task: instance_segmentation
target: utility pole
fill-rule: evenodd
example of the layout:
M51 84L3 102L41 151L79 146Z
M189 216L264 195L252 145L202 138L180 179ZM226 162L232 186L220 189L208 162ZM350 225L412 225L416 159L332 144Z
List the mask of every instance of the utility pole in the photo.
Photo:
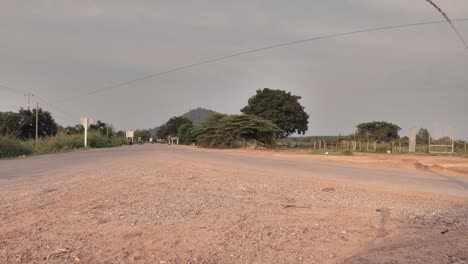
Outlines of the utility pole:
M37 101L36 114L36 123L35 138L37 142L38 139L38 131L39 115L39 104Z
M28 93L23 95L26 96L27 96L27 110L31 109L30 108L30 97L33 96L34 96L34 94Z

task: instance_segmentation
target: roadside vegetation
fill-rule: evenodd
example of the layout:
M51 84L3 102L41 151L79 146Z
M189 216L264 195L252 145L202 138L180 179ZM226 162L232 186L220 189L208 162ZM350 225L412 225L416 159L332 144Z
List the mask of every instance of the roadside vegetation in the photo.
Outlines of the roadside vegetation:
M301 97L292 94L281 90L274 90L266 88L257 91L255 95L249 99L248 104L240 110L244 114L238 115L231 115L221 114L211 111L204 111L204 116L197 116L196 123L189 119L190 115L173 117L164 124L158 127L155 136L164 141L170 138L178 138L180 143L185 144L192 144L204 147L225 148L252 147L274 147L278 139L286 138L292 134L304 134L308 128L308 115L299 101Z
M31 110L20 109L18 112L0 112L0 158L17 157L32 155L40 155L74 150L84 148L84 141L83 137L84 129L81 125L62 127L56 123L52 116L49 112L39 109L38 135L38 139L35 139L35 113ZM90 126L88 136L88 144L90 148L99 148L119 146L125 144L125 140L123 132L115 132L112 126L100 121Z

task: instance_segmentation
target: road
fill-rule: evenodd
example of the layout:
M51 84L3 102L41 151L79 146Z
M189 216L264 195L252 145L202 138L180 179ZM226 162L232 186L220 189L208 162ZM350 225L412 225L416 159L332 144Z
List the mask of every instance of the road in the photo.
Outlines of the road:
M236 150L212 150L183 146L145 145L82 151L17 159L0 160L0 263L270 263L465 263L468 259L468 219L467 176L421 170L413 166L397 166L381 161L373 164L350 162L351 158L361 161L366 157L329 157L283 152Z
M374 167L358 166L354 164L335 162L318 159L313 156L297 155L286 155L279 153L261 153L220 150L211 150L182 146L152 145L147 144L143 146L136 146L75 152L34 157L24 159L0 160L0 183L4 186L9 182L16 180L36 179L62 173L66 176L78 171L85 171L90 168L110 166L115 160L121 160L130 164L136 164L143 156L152 157L156 160L162 157L172 159L181 163L187 161L239 168L285 175L303 175L325 180L333 180L348 183L373 186L391 189L468 197L468 177L458 177L426 170L402 168L389 168L384 165L380 168Z

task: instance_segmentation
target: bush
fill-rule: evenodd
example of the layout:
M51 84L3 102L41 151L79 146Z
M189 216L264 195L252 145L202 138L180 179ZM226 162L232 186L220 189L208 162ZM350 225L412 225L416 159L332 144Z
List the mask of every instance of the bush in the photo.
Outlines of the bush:
M105 136L104 136L98 133L91 133L89 134L88 135L88 143L89 147L94 148L105 148L112 147L112 141Z
M0 158L15 157L21 156L24 155L30 155L33 151L23 142L13 137L9 136L0 136Z
M127 144L127 142L125 138L123 137L116 136L111 138L111 146L114 147L121 146Z
M81 135L69 135L62 134L52 137L40 138L36 141L37 140L29 140L24 143L29 146L33 150L33 154L41 155L44 154L53 153L70 150L81 148L84 146L83 139Z
M84 142L83 135L76 134L76 135L59 134L59 135L51 137L41 138L34 140L23 141L14 137L8 136L0 136L0 158L12 157L16 157L24 155L40 155L65 151L83 148L84 146ZM90 133L88 137L88 143L91 148L100 148L121 146L126 143L126 139L119 137L113 137L110 139L98 133Z
M214 114L207 119L197 133L198 135L198 143L203 146L210 147L246 147L248 142L252 141L255 142L255 147L259 143L272 146L275 142L275 136L280 130L277 126L270 121L264 119L253 115L228 115Z

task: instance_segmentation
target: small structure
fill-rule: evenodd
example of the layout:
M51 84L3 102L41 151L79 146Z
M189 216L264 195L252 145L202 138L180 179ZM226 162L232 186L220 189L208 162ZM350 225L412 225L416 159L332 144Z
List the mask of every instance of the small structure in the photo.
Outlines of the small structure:
M409 153L415 153L416 151L416 140L417 132L416 128L411 128L409 142Z
M128 144L131 144L129 145L133 144L134 140L134 131L126 131L126 137Z
M172 137L170 138L171 144L174 144L174 140L178 146L179 142L179 137Z
M84 118L80 118L81 124L83 125L84 129L84 147L87 147L87 140L88 128L91 124L93 121L93 119L85 117Z

